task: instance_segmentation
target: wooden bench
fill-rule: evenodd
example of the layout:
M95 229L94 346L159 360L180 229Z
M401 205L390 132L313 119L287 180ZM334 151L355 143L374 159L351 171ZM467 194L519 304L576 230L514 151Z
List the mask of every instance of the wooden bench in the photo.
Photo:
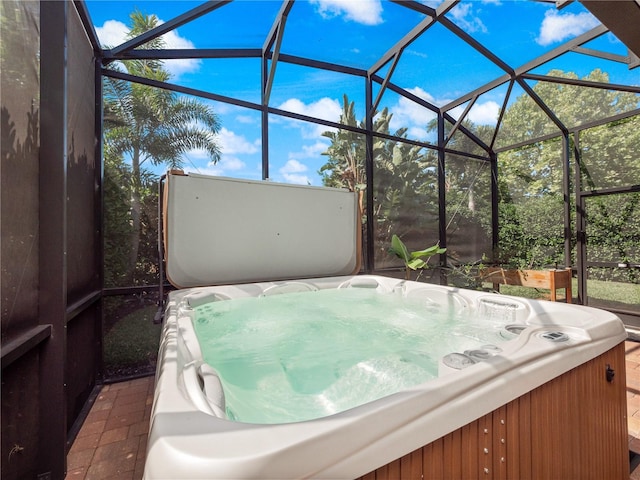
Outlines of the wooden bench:
M505 269L498 267L491 267L480 270L481 281L492 282L494 290L499 291L500 285L511 285L549 289L551 292L551 301L557 301L556 289L565 289L565 298L567 303L572 303L572 272L570 268L562 269L536 270L521 270Z

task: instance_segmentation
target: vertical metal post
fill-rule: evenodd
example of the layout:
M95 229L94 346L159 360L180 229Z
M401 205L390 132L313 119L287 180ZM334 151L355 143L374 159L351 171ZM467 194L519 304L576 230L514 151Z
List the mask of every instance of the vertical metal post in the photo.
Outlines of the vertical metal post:
M168 175L162 174L158 181L158 208L157 213L158 217L157 222L158 261L159 270L158 309L154 317L153 323L157 324L161 323L164 315L164 279L165 275L164 262L164 224L163 219L164 203L164 182Z
M375 258L374 251L375 233L374 224L375 220L374 215L374 169L373 146L373 116L375 112L372 109L372 102L373 98L372 89L372 79L369 74L365 79L365 101L366 109L365 113L366 133L365 163L366 183L366 239L365 243L366 247L365 270L370 274L375 268Z
M498 159L497 154L493 151L490 152L491 168L491 212L492 234L492 257L494 257L499 243L499 195L498 172Z
M101 71L101 58L97 57L94 64L95 69L94 73L95 89L95 125L95 181L99 189L97 205L95 217L96 219L98 252L96 254L96 271L99 277L98 281L101 288L104 288L104 215L105 208L104 195L104 169L103 146L103 87ZM97 377L100 383L104 377L103 352L103 324L102 320L103 312L103 297L101 296L98 307L96 318L95 332L99 332L96 342L96 355ZM94 51L97 55L100 53Z
M563 176L563 207L564 229L564 256L565 266L568 267L572 265L571 256L571 240L572 236L571 223L571 213L570 188L571 184L570 180L571 168L570 161L571 157L570 153L570 138L568 133L564 133L562 137L562 154Z
M67 33L68 1L41 1L40 80L41 109L39 193L39 323L51 325L52 336L41 346L40 367L39 457L37 474L55 479L63 479L66 467L66 437L67 429L65 373L66 356L67 258L67 69Z
M584 197L582 195L581 165L580 142L579 132L574 132L575 177L576 213L576 262L578 286L578 304L587 305L587 288L586 283L587 279L586 264L586 217Z
M447 248L447 236L446 227L447 223L446 212L446 185L445 170L446 164L445 160L446 156L444 151L445 135L444 117L442 113L438 113L437 123L438 129L437 133L438 137L438 185L439 223L439 244L441 248ZM445 270L441 267L447 267L447 258L446 253L440 255L440 282L445 285L447 281Z
M269 124L268 119L268 100L266 96L266 92L268 79L268 51L263 51L262 59L261 80L261 122L262 144L262 179L265 180L269 178L269 141L268 128Z

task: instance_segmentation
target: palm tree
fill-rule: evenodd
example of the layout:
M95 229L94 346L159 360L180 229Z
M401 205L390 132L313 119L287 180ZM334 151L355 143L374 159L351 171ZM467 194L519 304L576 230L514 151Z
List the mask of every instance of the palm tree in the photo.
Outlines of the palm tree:
M373 183L374 199L374 223L375 235L374 242L375 262L377 267L384 267L388 261L388 247L394 233L408 241L411 245L424 242L425 233L434 218L426 212L435 210L432 206L437 200L437 193L432 187L435 183L435 168L424 148L403 142L375 136L373 142L374 179ZM366 187L365 157L366 153L366 135L345 129L322 133L332 141L324 154L329 158L319 171L326 186L364 191ZM340 123L365 130L365 121L358 122L355 115L355 103L344 94ZM390 126L393 114L386 107L375 116L373 131L385 135L391 135ZM407 128L403 127L392 133L398 139L407 138Z
M112 78L104 77L105 145L105 161L127 159L131 164L131 205L130 209L131 235L127 278L132 279L138 256L141 212L142 167L145 162L155 165L165 165L170 168L180 168L184 162L185 154L194 149L206 150L213 164L219 160L220 153L215 135L219 129L219 121L211 107L197 100L179 96L172 91ZM112 64L111 68L141 77L166 83L172 77L163 67L163 62L158 60L127 60L117 64ZM132 22L127 38L133 38L157 26L158 18L154 15L146 15L135 10L130 16ZM164 41L159 36L141 47L147 49L161 49L165 47Z

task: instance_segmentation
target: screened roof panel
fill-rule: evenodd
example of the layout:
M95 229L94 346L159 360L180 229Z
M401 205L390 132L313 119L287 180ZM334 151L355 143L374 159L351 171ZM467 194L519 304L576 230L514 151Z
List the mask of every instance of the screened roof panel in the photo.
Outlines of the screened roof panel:
M554 70L568 73L572 72L583 78L595 71L599 71L606 72L606 77L599 80L615 84L640 86L640 68L630 70L626 64L579 53L568 52L530 71L530 73L545 75Z
M432 144L437 142L437 137L436 130L432 128L437 117L436 113L420 104L391 90L385 90L377 109L377 113L373 120L377 121L381 121L385 107L391 116L389 124L389 131L384 133L389 133L393 134L402 129L406 138ZM428 100L425 96L425 92L415 89L410 92L423 99Z
M493 139L499 115L504 103L505 98L507 94L509 84L505 83L479 96L466 113L464 125L474 134L487 145L491 144ZM464 104L452 109L448 113L457 121L465 111L470 102L465 102Z
M180 31L186 38L198 38L194 43L196 48L262 48L264 43L281 7L281 3L272 1L241 0L226 4L180 27ZM178 2L167 2L182 4ZM202 35L203 31L208 33Z
M603 118L634 109L640 104L640 94L597 88L590 88L582 86L569 85L547 82L532 82L528 82L540 97L566 127L571 128ZM591 77L596 79L604 74L596 72Z
M506 147L518 143L534 140L545 135L560 133L560 129L551 121L549 117L542 109L523 88L519 83L515 83L510 94L507 107L498 132L495 146L498 148Z
M176 30L164 35L167 48L192 49L228 48L262 48L281 5L280 1L263 1L243 0L224 5L180 26ZM156 15L160 24L167 22L197 7L203 5L203 1L145 1L141 2L123 1L108 2L103 0L87 0L86 4L94 20L98 37L104 46L114 47L121 44L130 24L130 14L136 10L148 15Z
M163 68L169 75L168 84L195 89L202 89L202 82L206 82L206 87L204 91L232 99L250 102L258 106L261 101L260 71L261 63L259 58L216 58L214 59L193 59L165 60ZM157 76L150 70L128 69L129 61L118 62L112 64L108 69L114 69L152 80L158 80Z
M508 65L514 68L518 67L550 51L563 43L600 24L579 2L573 2L561 10L557 10L554 3L533 1L481 2L470 0L463 0L447 14L447 17Z
M628 55L628 47L623 43L611 32L608 32L584 44L581 47L598 50L609 53L624 56Z
M270 97L269 106L300 114L335 122L338 122L342 111L343 96L347 95L349 101L353 101L358 121L363 119L365 114L364 81L361 77L283 62L279 62L277 66Z
M440 107L445 105L454 99L491 81L505 73L500 68L451 32L440 24L436 24L430 28L405 49L392 76L392 82L405 89L420 88L431 96L433 104ZM474 74L467 73L471 67Z
M281 52L292 55L368 70L412 28L425 17L421 14L389 2L383 2L377 10L376 2L319 2L299 1L294 3L286 22L286 27Z

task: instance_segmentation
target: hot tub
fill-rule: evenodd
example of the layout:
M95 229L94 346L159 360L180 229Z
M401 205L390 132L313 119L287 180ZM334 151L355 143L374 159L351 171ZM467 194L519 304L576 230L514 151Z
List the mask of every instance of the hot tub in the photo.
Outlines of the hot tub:
M356 478L377 470L370 478L621 478L628 474L624 361L625 328L614 314L582 306L531 300L375 276L362 275L189 288L170 293L161 342L144 477L148 479L254 478L269 479L312 478ZM383 297L424 306L424 317L415 319L417 329L428 326L430 315L445 313L454 323L456 316L473 318L481 309L491 317L493 341L468 335L458 351L442 352L440 343L421 347L425 355L437 350L437 367L426 380L391 393L315 418L264 423L231 420L235 407L229 404L217 366L205 362L194 324L202 305L281 295L295 296L305 292L322 292L330 289L365 289ZM567 458L583 455L578 463Z
M146 479L290 479L294 478L441 479L501 478L580 479L628 478L624 329L616 315L586 307L523 299L360 274L362 209L359 194L345 190L251 181L169 172L163 198L162 228L167 277L178 290L169 295L160 347L144 475ZM230 321L225 313L246 302L259 311L281 300L289 302L267 332L259 332L260 319L246 331L257 330L257 341L281 337L280 325L288 324L295 333L302 306L337 292L348 293L348 320L374 325L363 330L359 323L330 329L338 349L299 364L297 356L282 358L279 344L266 344L264 349L272 358L267 369L259 358L229 367L228 362L245 343L244 334L232 335L246 315ZM358 332L356 340L374 347L362 358L344 355L342 332ZM214 332L214 356L200 327L225 322L225 330ZM303 328L324 337L332 313ZM411 332L412 342L390 349L398 327ZM388 303L411 307L408 315L387 312ZM294 336L298 355L316 347ZM356 316L368 305L358 297L374 298L364 318ZM442 328L431 329L438 321L451 335L442 335ZM307 402L311 408L297 409L297 403ZM412 337L429 331L425 341ZM377 332L390 324L389 333Z

